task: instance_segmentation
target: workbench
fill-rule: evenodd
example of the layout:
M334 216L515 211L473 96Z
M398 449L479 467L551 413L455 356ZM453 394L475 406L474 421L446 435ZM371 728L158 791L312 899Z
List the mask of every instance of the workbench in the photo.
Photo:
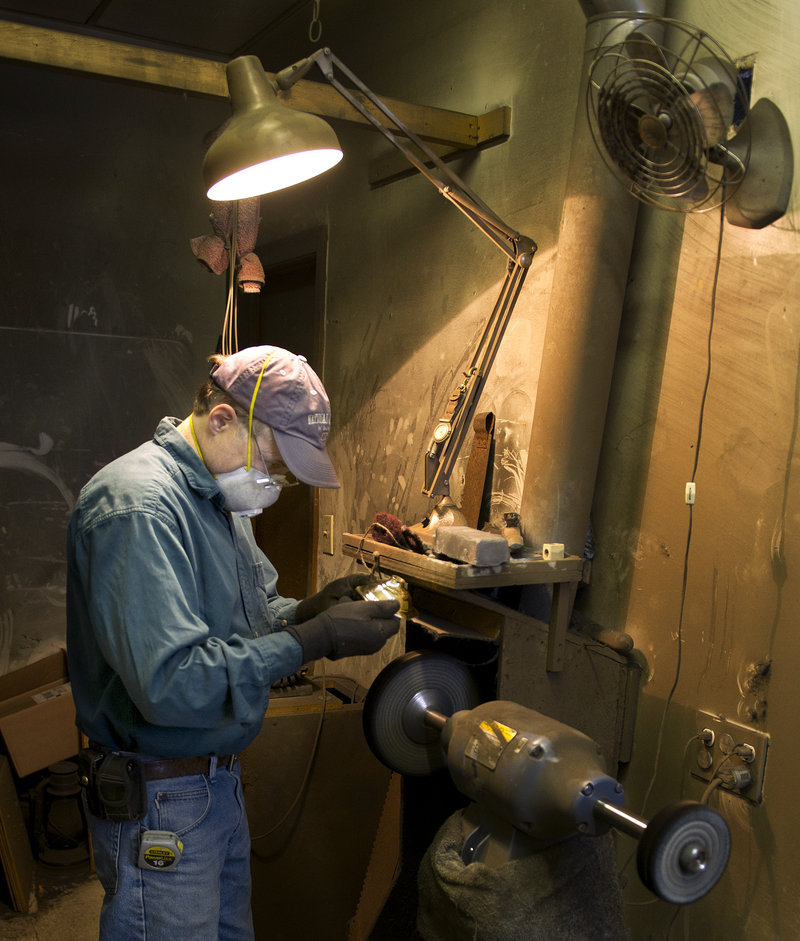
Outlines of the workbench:
M539 584L552 585L552 602L549 625L546 667L549 672L557 672L563 669L565 637L570 617L572 597L575 589L584 576L584 560L577 556L569 556L556 560L543 559L541 551L526 547L500 566L480 567L451 561L385 544L361 534L344 533L342 539L342 553L354 558L371 569L375 568L383 573L398 575L412 583L428 587L459 591L504 586L521 586Z

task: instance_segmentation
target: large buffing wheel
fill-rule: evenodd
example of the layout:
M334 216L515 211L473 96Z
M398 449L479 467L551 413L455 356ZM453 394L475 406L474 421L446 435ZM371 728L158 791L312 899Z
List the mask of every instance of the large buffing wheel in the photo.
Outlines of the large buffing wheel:
M638 844L637 863L640 878L647 887L662 899L673 904L683 905L691 903L707 894L718 881L726 867L730 852L730 834L725 819L704 804L691 801L685 801L662 808L649 822Z
M365 700L363 718L365 736L372 751L378 759L393 770L406 775L424 775L445 767L446 761L440 742L440 730L429 725L424 719L429 710L448 717L458 711L472 708L479 703L474 681L467 667L450 656L431 652L410 652L389 664L374 681Z

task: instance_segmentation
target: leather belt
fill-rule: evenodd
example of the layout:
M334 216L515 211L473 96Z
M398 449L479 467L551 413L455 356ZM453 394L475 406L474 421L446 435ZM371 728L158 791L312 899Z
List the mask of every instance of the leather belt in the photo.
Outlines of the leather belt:
M154 759L143 758L139 761L145 780L159 780L167 778L209 773L211 756L199 756L182 758L162 759ZM217 756L217 768L224 768L231 772L240 755L235 754ZM90 741L89 746L103 752L111 751L108 747Z
M199 774L208 774L210 767L211 756L199 756L182 758L141 760L141 766L145 780L155 780ZM232 755L217 756L217 767L231 771L239 755L233 754Z

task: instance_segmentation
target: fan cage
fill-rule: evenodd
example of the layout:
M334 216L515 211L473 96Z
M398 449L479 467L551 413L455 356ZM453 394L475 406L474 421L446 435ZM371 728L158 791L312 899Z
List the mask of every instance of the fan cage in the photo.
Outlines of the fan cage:
M594 18L590 23L614 19L598 44L587 51L590 59L586 101L590 128L597 147L606 164L636 197L648 204L678 212L704 212L716 208L732 196L746 173L750 150L747 124L741 125L748 112L748 93L737 69L722 47L704 32L679 21L640 14L624 18L611 14ZM730 113L719 104L730 94ZM734 110L740 122L734 127Z

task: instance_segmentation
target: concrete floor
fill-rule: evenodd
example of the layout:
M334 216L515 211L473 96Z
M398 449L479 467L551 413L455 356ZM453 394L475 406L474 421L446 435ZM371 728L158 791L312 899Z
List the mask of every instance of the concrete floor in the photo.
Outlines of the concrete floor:
M92 941L98 937L98 923L103 891L95 875L87 865L62 870L40 867L37 876L37 910L30 914L17 913L0 903L0 940L5 941ZM419 938L414 929L415 886L410 876L400 878L392 897L370 936L369 941L414 941Z
M98 922L103 893L99 882L87 863L85 866L59 870L39 867L37 882L37 910L30 914L23 914L0 906L0 937L5 941L91 941L98 937Z

